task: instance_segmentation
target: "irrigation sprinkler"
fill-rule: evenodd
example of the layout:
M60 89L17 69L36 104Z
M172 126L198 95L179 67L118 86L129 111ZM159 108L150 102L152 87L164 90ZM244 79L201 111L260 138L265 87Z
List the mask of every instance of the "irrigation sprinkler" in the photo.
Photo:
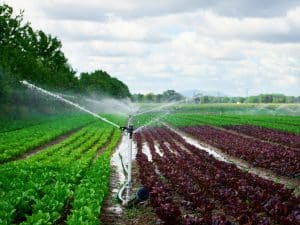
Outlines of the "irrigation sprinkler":
M128 144L127 162L128 164L126 169L127 177L127 182L123 186L120 191L119 199L121 199L123 203L123 205L128 205L131 200L132 179L132 151L133 141L134 127L132 122L133 118L133 116L129 115L127 126L120 127L120 128L123 132L127 132L128 136L129 143ZM125 201L122 197L122 196L125 189L126 187L126 196Z
M128 204L132 199L131 200L132 179L132 152L133 138L134 128L132 124L132 116L129 116L128 125L123 127L89 110L72 101L68 100L61 96L52 92L46 90L28 82L24 80L19 82L23 83L22 84L32 89L53 97L74 107L95 117L113 126L122 130L122 131L127 133L129 138L128 159L128 164L126 172L127 172L126 192L126 198L123 202L124 205L128 205ZM126 188L122 188L120 192L122 196L122 194L125 189ZM138 197L139 201L140 200L144 198Z
M127 125L129 126L120 127L120 128L122 131L126 131L128 135L129 141L128 154L127 156L128 158L127 163L128 161L127 170L127 174L126 191L126 198L124 204L127 204L131 199L132 180L132 151L133 133L134 129L132 124Z
M160 107L149 110L143 111L144 112L139 112L134 115L129 116L129 118L127 126L121 126L83 107L78 104L52 92L46 90L28 82L29 81L22 80L21 83L31 89L38 91L42 93L53 97L74 107L99 119L106 123L111 125L122 130L122 131L127 133L129 141L127 159L128 164L126 169L124 165L124 167L127 174L127 181L122 187L119 192L118 196L125 206L129 206L138 202L145 201L149 196L148 190L144 187L140 188L136 194L135 198L131 199L132 185L132 155L133 137L134 133L139 131L149 125L152 121L142 126L135 130L132 121L134 116L140 115L146 113L158 111L162 110L163 108L172 106L181 102L181 101L177 102L173 102ZM126 196L125 201L122 196L126 188ZM156 120L160 118L159 116Z
M120 126L113 122L91 111L83 107L76 103L66 99L57 94L55 94L52 92L46 90L28 82L29 81L24 80L19 82L25 85L31 89L36 90L44 94L51 96L76 108L93 116L117 128L120 128Z

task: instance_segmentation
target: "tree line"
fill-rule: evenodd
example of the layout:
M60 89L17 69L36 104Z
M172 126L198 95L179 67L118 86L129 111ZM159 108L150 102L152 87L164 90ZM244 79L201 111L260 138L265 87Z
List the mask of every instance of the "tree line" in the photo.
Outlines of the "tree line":
M79 93L86 95L109 96L117 98L126 98L131 96L127 85L117 79L112 77L105 71L99 70L89 73L82 73L77 77L76 72L71 66L62 50L62 43L58 38L46 33L41 30L34 30L28 22L24 22L23 18L24 10L14 16L13 8L6 4L0 4L0 96L0 106L3 107L25 99L24 95L16 94L23 88L19 81L26 80L42 87L60 92Z
M260 95L245 97L238 97L220 96L198 95L188 99L188 98L183 102L199 104L204 103L300 103L300 96L297 97L293 96L288 96L281 94L260 94ZM173 90L169 90L159 94L150 93L144 94L133 94L131 99L135 102L142 103L158 103L174 101L180 101L185 99L185 97Z
M133 94L131 98L133 102L142 103L162 103L176 101L180 101L186 98L179 93L173 90L168 90L160 94L156 94L152 93L144 94L139 93L137 94Z
M281 94L260 94L260 95L245 97L239 97L217 96L206 96L208 95L203 96L199 96L195 97L192 101L195 103L300 103L300 96L297 97L293 96L288 96Z

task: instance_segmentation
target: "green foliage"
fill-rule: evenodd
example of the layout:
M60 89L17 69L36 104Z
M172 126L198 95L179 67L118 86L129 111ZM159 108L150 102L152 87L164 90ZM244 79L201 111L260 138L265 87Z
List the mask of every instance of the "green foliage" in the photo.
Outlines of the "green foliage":
M138 128L142 126L161 126L161 122L167 115L167 113L162 112L160 113L147 113L138 115L133 117L133 121L135 129L136 128Z
M72 224L77 225L78 223L91 225L94 224L99 224L99 217L101 209L101 206L108 191L109 191L110 169L110 156L112 151L116 146L120 137L120 131L116 131L112 137L110 142L105 151L88 170L85 176L76 190L74 194L75 199L73 203L73 208L71 213L67 220L67 224L72 225Z
M231 125L243 125L241 124L249 125L253 125L275 129L284 131L294 133L300 134L300 116L282 116L260 115L214 115L192 114L173 114L165 116L165 122L172 124L174 126L181 126L204 125L222 126Z
M282 94L261 94L256 96L242 97L215 96L206 95L196 96L189 100L189 102L198 104L223 103L272 103L276 104L285 103L300 103L300 96L296 97L292 96L286 96ZM163 93L156 95L152 93L144 94L146 95L140 94L133 94L131 99L135 102L144 103L149 103L153 102L157 103L173 101L179 101L185 98L173 90L168 90Z
M200 103L204 104L209 103L299 103L300 101L300 96L298 97L290 96L286 96L282 94L259 94L261 95L245 97L239 97L215 96L211 96L205 95L196 97L192 100L196 103Z
M95 71L91 73L81 73L80 78L80 86L82 91L90 95L95 94L99 96L105 96L109 95L116 98L125 98L130 97L130 93L128 87L123 83L117 79L112 77L104 71L98 70Z
M62 51L62 42L57 38L45 33L40 30L34 31L30 24L23 21L23 12L14 16L13 8L5 4L0 4L0 99L0 106L5 109L4 112L0 112L0 116L9 115L12 113L21 114L16 112L21 108L30 110L33 103L37 99L29 94L24 94L24 89L19 82L21 80L27 80L42 87L60 92L65 91L72 93L77 93L81 91L86 94L98 94L120 98L130 97L130 93L127 86L117 79L109 76L106 72L98 70L90 74L86 73L81 74L81 81L76 77L75 72L69 64L67 59ZM42 107L47 108L47 102ZM23 103L19 105L16 103Z
M144 95L142 94L134 94L132 95L132 99L134 102L145 103L159 103L166 102L179 101L184 99L184 97L180 94L173 90L168 90L160 94L155 95L154 93L149 93Z
M12 131L0 133L0 161L1 163L9 161L20 155L25 152L41 145L48 142L54 138L67 132L80 127L94 120L92 117L84 115L85 116L65 116L57 117L55 121L51 121L35 125L29 127L24 129L20 129Z
M71 114L67 113L69 114L52 115L44 116L46 115L41 115L33 116L29 118L23 119L16 119L10 120L8 119L0 121L0 133L18 130L40 124L48 122L55 121L60 119L72 117L77 116L77 114Z
M46 34L42 31L34 31L29 24L23 22L23 13L16 16L13 15L13 9L9 6L4 4L0 6L0 34L0 53L1 57L0 62L0 68L1 68L8 73L13 74L16 79L25 79L44 86L53 87L60 89L67 89L66 85L73 83L76 79L75 74L71 67L68 65L67 60L61 50L62 44L57 38Z
M116 144L120 136L120 130L115 130L110 126L98 121L82 129L64 141L45 150L27 159L3 164L0 169L0 224L7 224L15 223L22 224L53 224L61 219L68 201L70 206L76 194L81 192L76 191L79 183L83 189L86 183L81 181L86 176L90 176L95 173L99 173L99 166L104 165L104 175L96 176L88 183L94 187L94 181L97 185L93 191L81 194L91 194L90 200L93 195L100 196L105 192L96 187L101 187L103 180L99 183L96 179L103 176L107 184L109 177L109 170L110 152ZM94 162L98 150L107 145L105 152ZM100 208L102 202L96 201L91 201L93 207ZM118 119L124 121L123 117ZM114 132L113 139L110 138ZM89 210L86 207L86 214Z
M295 116L299 115L300 111L300 104L272 104L274 103L268 104L253 103L241 104L229 103L207 104L196 104L184 103L182 104L174 104L174 106L168 108L175 112L180 113L190 113L213 114L224 114L257 115L286 115ZM159 106L152 105L152 107L158 107Z

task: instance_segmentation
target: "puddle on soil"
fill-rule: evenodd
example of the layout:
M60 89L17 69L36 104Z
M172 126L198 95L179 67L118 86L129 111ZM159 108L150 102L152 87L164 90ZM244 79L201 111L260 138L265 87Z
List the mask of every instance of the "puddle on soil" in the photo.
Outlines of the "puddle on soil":
M123 170L121 159L122 157L123 162L125 166L128 164L128 153L129 143L128 136L124 135L123 135L121 139L120 143L116 150L112 156L111 161L111 165L115 167L118 174L120 183L126 182L125 181L125 176ZM133 142L132 149L132 160L135 160L137 151L137 147L135 143L136 142Z
M160 151L159 145L156 141L154 144L155 150L161 157L163 156L163 152Z
M147 145L149 144L143 143L142 151L146 156L147 154L148 161L152 161L152 157L149 146Z
M117 205L109 207L108 206L107 210L115 214L122 214L123 210L121 206Z
M123 160L124 165L127 166L128 160L129 139L127 135L122 135L121 141L113 154L111 160L111 165L114 169L115 175L115 184L113 184L112 190L111 192L112 196L117 196L119 189L120 185L124 183L126 181L126 177L123 169L122 162ZM110 213L108 214L116 215L120 215L123 211L123 207L119 204L115 204L105 209ZM136 145L133 141L132 150L132 158L134 161L136 154Z
M230 163L230 161L229 161L221 155L215 151L209 148L202 145L196 140L190 137L189 137L183 133L176 130L168 126L168 128L180 135L186 142L192 145L193 145L198 148L205 151L216 158L217 159L221 161L228 162Z
M193 139L189 137L182 134L181 135L187 143L188 143L195 146L196 147L200 149L205 151L213 156L219 160L222 161L228 162L228 160L227 160L222 156L213 150L202 145L196 140Z
M128 147L128 139L127 137L123 135L121 139L120 143L116 150L113 154L111 160L111 165L115 167L115 170L118 175L118 179L120 183L123 183L125 180L125 176L123 172L123 169L121 159L119 155L119 153L122 157L122 159L124 159L124 155L127 153Z

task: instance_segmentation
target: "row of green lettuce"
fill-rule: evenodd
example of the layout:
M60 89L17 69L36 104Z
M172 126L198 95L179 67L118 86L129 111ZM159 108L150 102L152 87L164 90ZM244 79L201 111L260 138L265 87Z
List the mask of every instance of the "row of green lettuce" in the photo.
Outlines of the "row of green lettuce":
M101 206L103 202L105 197L109 190L110 166L110 162L111 154L113 150L116 146L120 137L120 133L116 132L112 139L110 143L106 148L105 152L102 154L90 168L86 175L82 180L75 192L75 199L72 205L73 207L72 211L69 217L68 216L67 224L72 225L82 224L97 225L99 224L99 217L101 210Z
M63 114L59 115L46 115L48 116L43 115L33 116L29 118L23 119L9 119L1 120L0 123L0 133L9 132L26 128L28 128L28 127L40 124L47 122L54 121L56 120L64 117L65 118L69 117L71 115L66 114Z
M79 115L75 116L59 116L55 117L55 121L53 118L45 119L40 123L15 130L7 132L0 133L0 163L7 162L11 160L28 151L40 146L65 133L81 127L96 120L92 117L87 115Z
M64 222L71 224L76 224L77 219L81 220L83 224L95 224L96 218L99 217L101 205L104 197L108 190L110 170L109 164L111 151L117 144L121 134L119 130L115 129L108 125L97 122L83 128L62 142L51 147L25 160L21 160L4 164L0 168L0 224L10 224L14 223L23 224L52 224ZM123 118L118 121L124 122ZM99 149L101 153L98 158Z
M282 131L293 133L300 134L300 116L262 116L254 115L256 116L244 115L212 115L190 114L171 114L165 116L162 120L174 126L182 126L205 125L221 126L232 125L253 125L261 127L265 127Z

